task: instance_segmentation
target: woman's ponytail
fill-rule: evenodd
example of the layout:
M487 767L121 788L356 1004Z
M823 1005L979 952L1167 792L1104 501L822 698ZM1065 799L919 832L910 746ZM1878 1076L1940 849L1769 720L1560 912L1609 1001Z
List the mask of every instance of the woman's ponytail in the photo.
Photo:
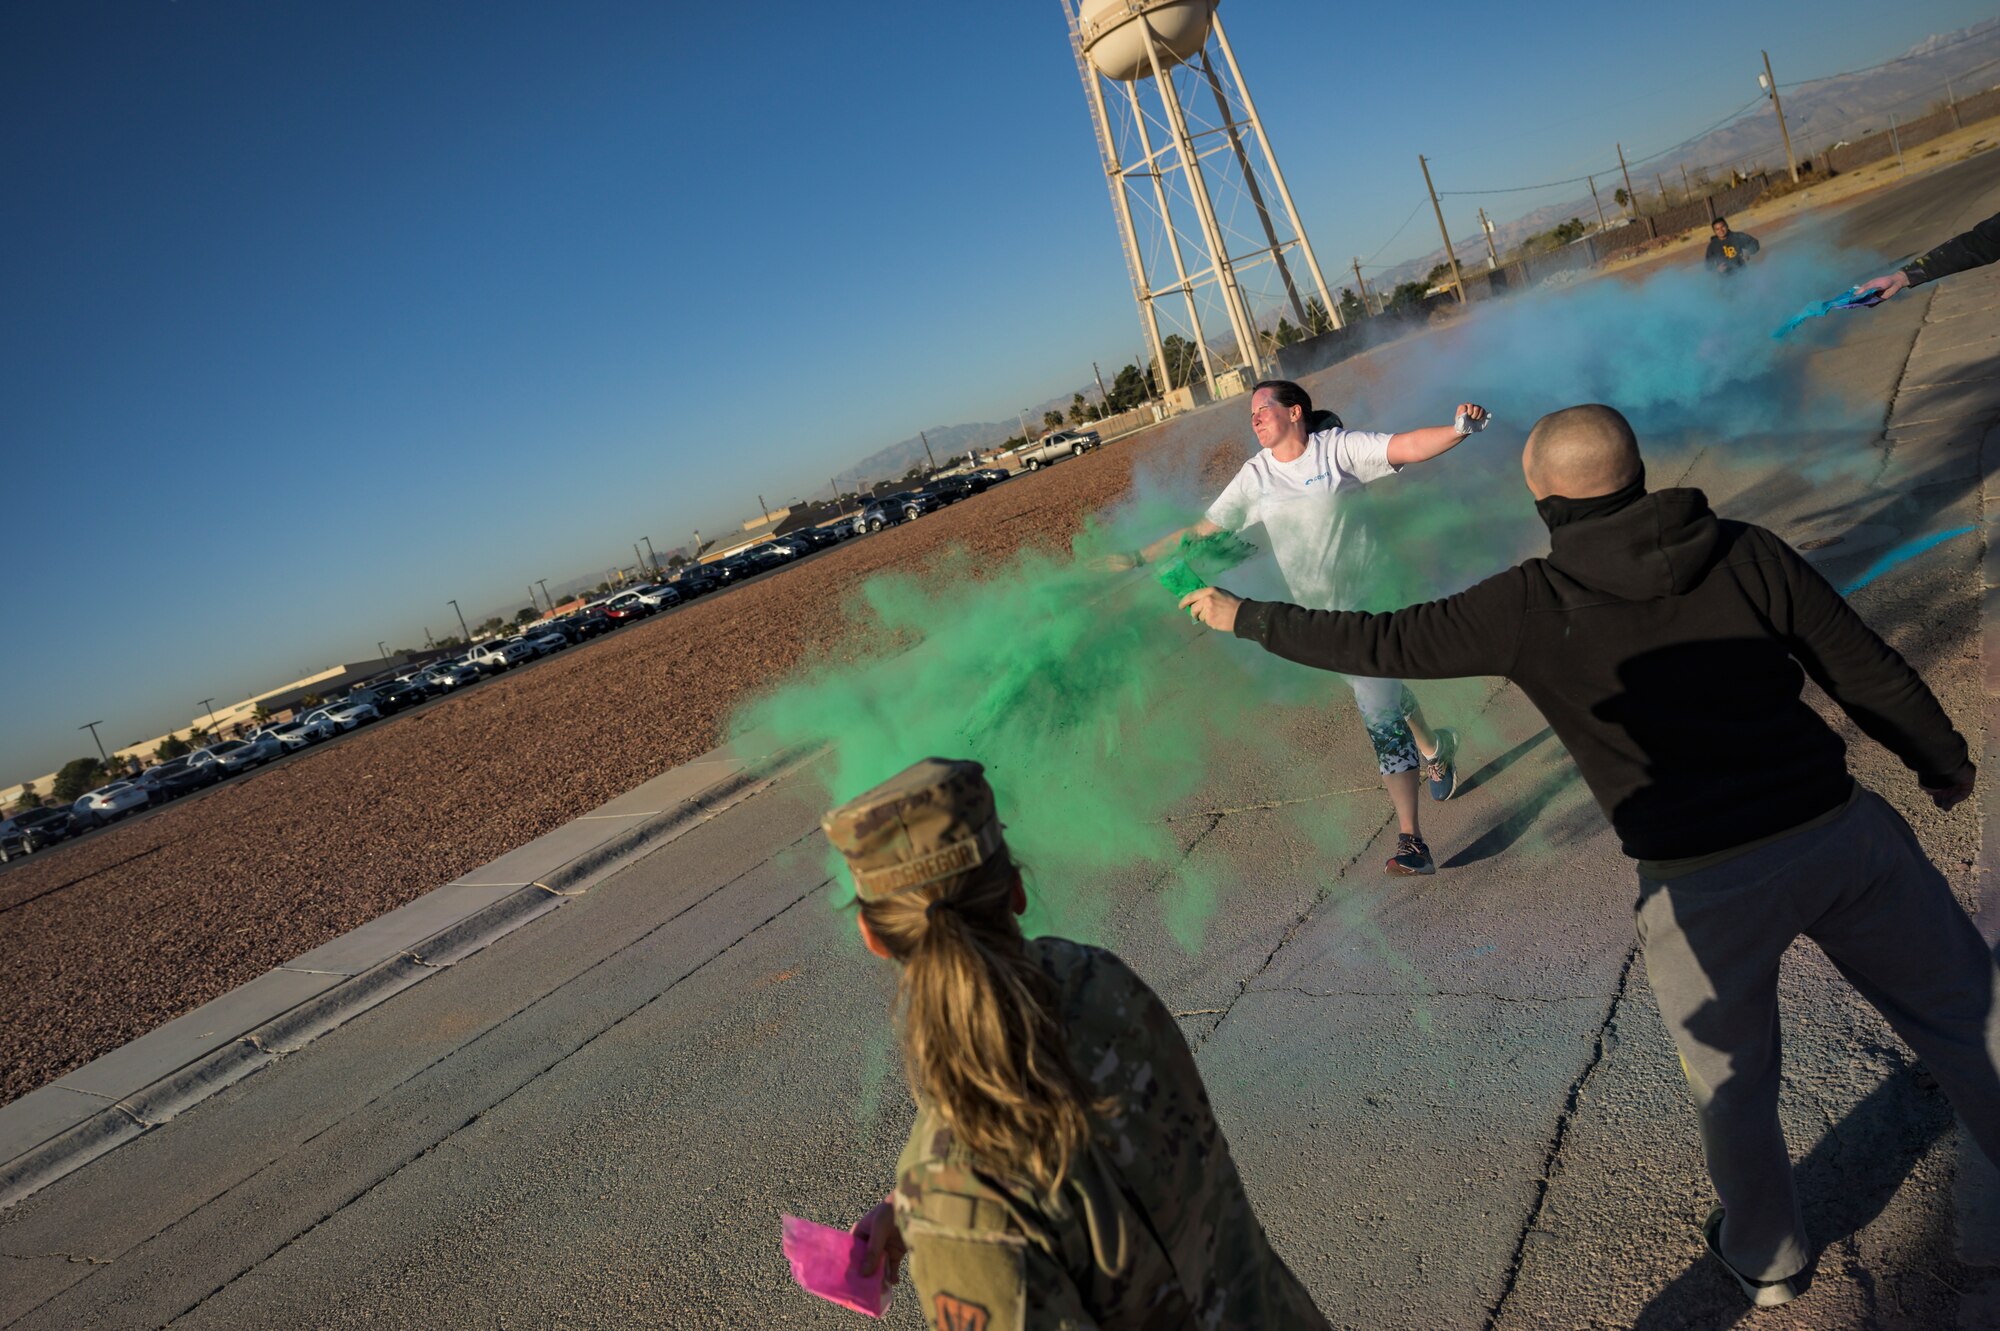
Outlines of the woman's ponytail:
M1012 905L1019 874L1005 853L965 874L898 895L859 903L871 932L901 963L902 1048L915 1092L938 1108L961 1142L980 1160L1048 1189L1058 1185L1092 1133L1092 1114L1108 1111L1073 1067L1055 1005L1055 986L1027 955Z

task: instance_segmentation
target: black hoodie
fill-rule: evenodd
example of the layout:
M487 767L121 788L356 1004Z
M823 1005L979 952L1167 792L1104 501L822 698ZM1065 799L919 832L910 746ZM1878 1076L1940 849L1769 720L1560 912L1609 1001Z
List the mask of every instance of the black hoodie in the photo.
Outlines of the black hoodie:
M1967 748L1922 680L1797 553L1767 529L1715 517L1699 489L1674 489L1648 494L1636 484L1628 493L1581 501L1547 499L1539 506L1551 526L1551 553L1498 574L1455 596L1386 614L1316 611L1278 603L1244 602L1234 633L1302 664L1363 676L1425 678L1504 675L1516 683L1551 723L1633 859L1666 860L1713 854L1798 826L1850 798L1844 743L1800 697L1807 675L1927 785L1944 786L1967 762Z

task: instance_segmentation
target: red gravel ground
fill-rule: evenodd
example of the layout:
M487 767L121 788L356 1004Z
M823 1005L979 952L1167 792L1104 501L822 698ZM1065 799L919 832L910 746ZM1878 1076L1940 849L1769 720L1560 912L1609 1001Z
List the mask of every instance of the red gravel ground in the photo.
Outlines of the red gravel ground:
M1027 546L1065 548L1085 517L1127 491L1135 460L1204 434L1192 421L1165 426L1007 484L914 523L843 545L806 564L619 632L281 767L234 781L197 800L44 855L0 876L0 953L9 983L0 999L0 1103L11 1100L719 745L735 704L811 656L840 651L848 595L871 573L920 568L953 546L994 563Z

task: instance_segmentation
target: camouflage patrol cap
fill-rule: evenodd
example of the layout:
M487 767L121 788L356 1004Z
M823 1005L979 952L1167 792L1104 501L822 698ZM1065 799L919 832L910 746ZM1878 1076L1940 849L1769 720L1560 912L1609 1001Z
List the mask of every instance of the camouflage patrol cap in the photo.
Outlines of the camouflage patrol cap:
M845 855L860 898L880 899L965 872L992 859L1003 844L992 791L978 762L931 757L919 762L866 793L827 813L821 822L829 841Z

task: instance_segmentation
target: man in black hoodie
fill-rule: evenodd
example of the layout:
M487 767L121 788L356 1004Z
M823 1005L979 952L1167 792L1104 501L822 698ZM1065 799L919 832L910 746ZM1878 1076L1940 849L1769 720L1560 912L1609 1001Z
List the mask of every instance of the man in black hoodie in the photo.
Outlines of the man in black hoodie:
M1843 742L1799 695L1808 675L1870 736L1904 761L1941 809L1968 797L1975 778L1966 745L1921 679L1807 562L1767 529L1715 517L1698 489L1646 492L1639 450L1627 420L1611 407L1585 404L1545 416L1530 433L1522 464L1553 549L1451 597L1385 614L1314 611L1201 589L1182 601L1203 622L1303 664L1355 675L1424 678L1506 675L1549 719L1640 872L1636 922L1652 985L1694 1091L1708 1166L1721 1201L1704 1228L1710 1248L1760 1307L1795 1298L1810 1258L1779 1120L1778 960L1798 933L1810 936L1928 1064L1988 1157L2000 1162L2000 984L1991 953L1899 814L1847 774Z

